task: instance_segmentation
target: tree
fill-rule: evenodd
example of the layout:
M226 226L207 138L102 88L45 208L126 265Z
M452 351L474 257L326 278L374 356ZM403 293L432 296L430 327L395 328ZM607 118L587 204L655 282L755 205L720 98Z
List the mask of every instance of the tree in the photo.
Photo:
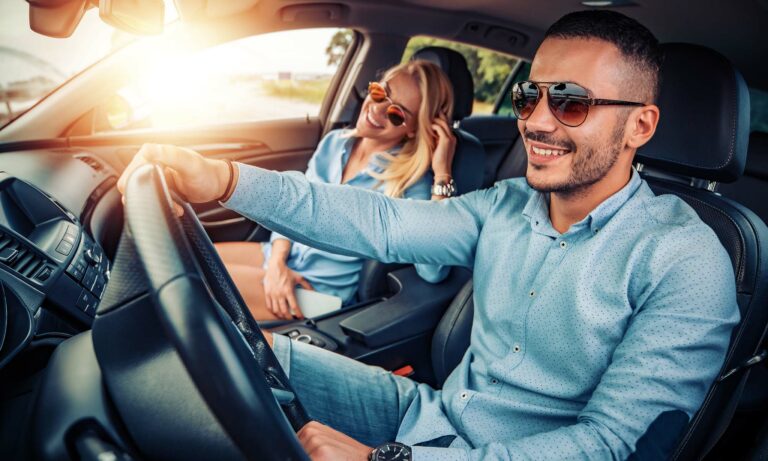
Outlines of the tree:
M336 66L340 63L347 49L351 43L353 38L353 31L350 29L341 29L334 34L325 50L325 52L328 58L327 62L329 66Z
M462 54L466 60L468 68L472 76L474 84L474 99L480 102L491 103L495 101L504 82L511 72L518 60L513 57L489 50L440 39L427 37L414 37L409 42L403 56L403 62L409 60L417 50L430 46L438 46L452 49Z

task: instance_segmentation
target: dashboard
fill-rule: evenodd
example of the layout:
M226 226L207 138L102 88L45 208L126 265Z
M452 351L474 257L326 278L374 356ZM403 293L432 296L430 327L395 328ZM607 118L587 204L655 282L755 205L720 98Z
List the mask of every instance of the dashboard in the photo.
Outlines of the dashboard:
M122 209L119 195L114 186L117 178L115 171L94 154L77 149L60 148L4 153L0 158L0 294L0 367L7 363L34 338L71 335L89 328L110 278L110 261L122 228Z

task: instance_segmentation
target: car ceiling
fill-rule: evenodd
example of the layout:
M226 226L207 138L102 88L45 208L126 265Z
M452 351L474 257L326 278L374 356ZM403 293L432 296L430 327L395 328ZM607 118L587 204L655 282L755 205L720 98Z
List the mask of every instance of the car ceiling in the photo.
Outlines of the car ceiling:
M422 34L445 37L485 46L529 58L533 56L545 30L557 19L568 12L587 9L579 0L467 0L463 1L439 0L391 0L384 2L369 0L351 0L314 2L303 0L259 0L250 12L239 16L240 20L249 17L260 22L266 19L272 27L337 26L348 26L371 32L408 35ZM752 86L768 88L768 67L762 58L768 57L768 42L758 25L768 25L768 0L746 0L730 2L722 0L677 1L663 0L638 0L627 6L610 8L635 18L650 28L661 42L689 42L711 47L729 58ZM488 26L502 26L527 38L509 46L502 40L487 40L487 29L481 30L482 34L468 34L466 28L474 20ZM325 13L311 8L336 4L340 9ZM306 9L305 14L296 14L292 9Z

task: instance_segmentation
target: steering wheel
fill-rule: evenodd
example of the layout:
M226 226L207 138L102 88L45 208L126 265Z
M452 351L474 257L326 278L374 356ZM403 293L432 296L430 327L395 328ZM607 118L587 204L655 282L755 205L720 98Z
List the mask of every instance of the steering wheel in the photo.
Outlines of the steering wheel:
M185 212L180 219L174 215L172 197L160 166L144 165L130 176L126 186L126 215L128 228L153 292L154 303L164 328L199 392L228 435L248 459L275 460L309 460L295 434L309 419L278 361L262 334L190 205L176 197Z

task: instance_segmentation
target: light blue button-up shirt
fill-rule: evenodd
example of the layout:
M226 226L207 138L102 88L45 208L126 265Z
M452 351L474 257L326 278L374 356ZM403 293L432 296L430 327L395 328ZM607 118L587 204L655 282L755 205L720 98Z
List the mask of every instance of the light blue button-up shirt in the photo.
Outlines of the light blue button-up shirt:
M290 269L301 274L318 291L340 297L346 305L354 301L363 259L357 256L342 255L319 249L297 242L293 242L286 264ZM320 142L308 165L305 175L311 181L337 185L341 185L343 171L357 138L348 136L349 131L335 130L328 133ZM364 170L343 184L384 193L384 184L369 173L371 172L382 173L387 160L375 155ZM404 191L403 198L427 200L431 199L432 172L428 172L415 183ZM420 276L429 282L436 283L443 280L448 275L449 267L417 264L416 269ZM271 242L277 239L289 239L280 233L273 232L270 241L263 246L265 268L271 252ZM396 148L388 152L396 155Z
M414 460L561 459L625 459L630 455L676 439L698 408L722 365L732 329L739 319L732 263L713 231L681 199L670 195L656 196L634 170L628 184L562 235L551 226L547 195L532 190L523 178L501 181L492 188L437 202L396 200L362 190L315 185L296 174L281 174L240 165L240 182L226 206L292 236L327 250L382 260L465 266L473 269L475 314L469 349L440 392L421 385L401 424L397 440L413 445L448 435L456 435L449 448L414 447Z

